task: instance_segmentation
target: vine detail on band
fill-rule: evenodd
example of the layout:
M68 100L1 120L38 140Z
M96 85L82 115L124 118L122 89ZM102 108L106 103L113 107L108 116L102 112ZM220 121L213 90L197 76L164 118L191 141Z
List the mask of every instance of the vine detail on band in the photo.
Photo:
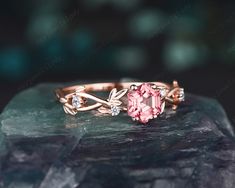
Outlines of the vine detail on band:
M123 108L121 107L122 103L122 101L120 100L128 91L128 89L123 89L119 91L118 92L116 88L112 89L107 100L108 104L109 105L103 106L102 106L99 108L98 109L99 112L105 114L112 114L110 115L114 116L118 115Z
M75 115L80 111L84 111L88 109L89 108L90 110L94 109L98 109L99 112L103 114L110 114L113 116L115 116L119 114L121 110L125 109L126 108L122 107L123 102L120 100L128 91L128 89L123 89L119 91L115 88L113 89L112 89L107 100L104 100L94 96L87 93L81 92L75 92L75 95L72 97L77 97L77 99L80 103L81 104L79 108L76 108L73 104L69 104L71 103L71 100L65 99L59 101L64 104L63 106L64 112L71 115ZM85 105L87 101L87 99L89 99L95 101L96 103L87 107Z

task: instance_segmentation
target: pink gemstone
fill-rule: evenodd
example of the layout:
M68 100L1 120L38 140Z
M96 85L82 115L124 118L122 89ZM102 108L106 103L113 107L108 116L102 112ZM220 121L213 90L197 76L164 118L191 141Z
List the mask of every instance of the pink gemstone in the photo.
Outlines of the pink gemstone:
M164 104L161 99L160 91L152 88L150 84L148 83L143 83L134 90L129 91L128 96L128 115L142 123L146 123L151 119L155 118L156 117L160 114L162 113L162 109L164 106Z

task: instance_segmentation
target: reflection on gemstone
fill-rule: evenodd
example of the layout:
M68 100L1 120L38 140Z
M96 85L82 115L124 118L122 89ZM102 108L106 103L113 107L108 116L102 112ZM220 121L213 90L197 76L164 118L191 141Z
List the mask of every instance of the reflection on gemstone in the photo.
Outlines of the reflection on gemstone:
M77 109L81 107L81 104L78 96L73 96L72 101L72 105Z
M128 93L128 115L132 117L132 118L141 122L142 123L146 123L151 119L155 118L156 117L163 112L164 108L164 104L161 100L161 95L159 90L153 89L149 83L144 83Z
M117 116L120 112L120 108L117 106L111 106L111 115L113 116Z
M165 97L167 92L165 88L161 88L160 91L160 93L161 97Z

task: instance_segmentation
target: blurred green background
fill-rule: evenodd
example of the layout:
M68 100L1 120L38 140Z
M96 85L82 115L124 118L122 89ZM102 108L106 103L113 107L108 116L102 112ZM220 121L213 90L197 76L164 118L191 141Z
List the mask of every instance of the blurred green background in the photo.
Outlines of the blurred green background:
M87 80L118 79L124 77L132 77L147 80L157 79L166 81L176 78L191 92L217 98L223 103L233 119L235 115L231 100L234 94L235 68L235 2L231 1L222 2L218 0L205 1L201 0L196 1L178 0L167 1L122 0L36 0L32 1L26 0L17 1L10 0L1 2L0 14L0 82L2 90L0 96L0 107L3 107L14 94L37 83L47 81L68 81L80 79Z

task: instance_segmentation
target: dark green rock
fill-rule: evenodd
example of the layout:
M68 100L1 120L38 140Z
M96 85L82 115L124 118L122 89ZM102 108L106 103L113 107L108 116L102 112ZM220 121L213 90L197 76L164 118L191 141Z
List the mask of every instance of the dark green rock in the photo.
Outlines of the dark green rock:
M1 123L0 142L0 186L6 188L82 188L86 187L91 188L111 187L146 188L192 188L196 187L205 188L231 188L235 187L235 146L233 129L220 105L215 100L186 94L186 100L175 113L169 110L159 118L144 126L134 123L125 113L117 117L101 116L95 112L80 113L75 117L64 114L62 107L55 99L52 91L59 85L43 84L20 93L11 101L0 116Z

